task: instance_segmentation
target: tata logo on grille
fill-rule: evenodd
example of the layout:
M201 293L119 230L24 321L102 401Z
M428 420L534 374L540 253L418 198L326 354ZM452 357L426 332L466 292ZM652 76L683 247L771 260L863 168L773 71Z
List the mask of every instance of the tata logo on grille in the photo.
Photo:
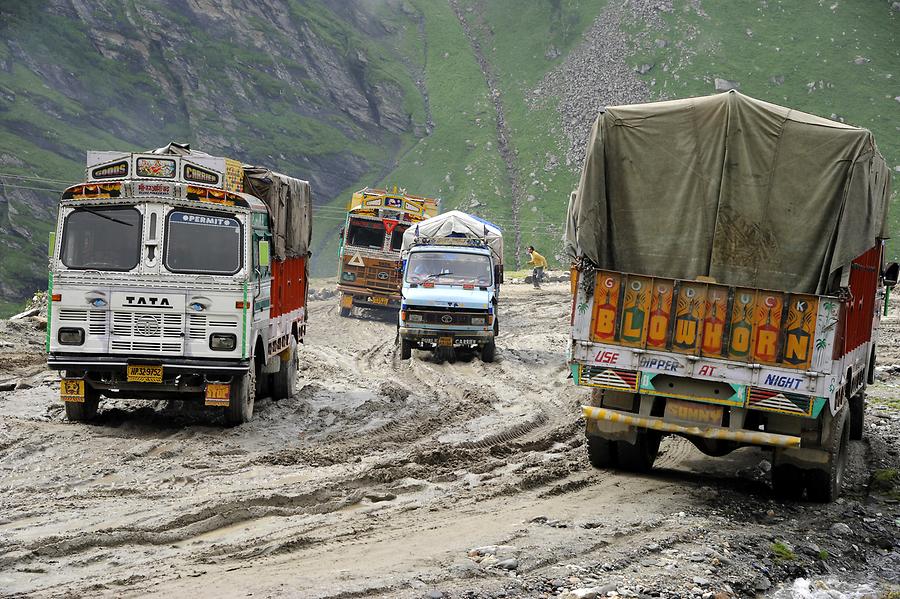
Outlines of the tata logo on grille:
M389 274L385 272L378 272L376 277L380 280L386 280L389 278Z
M151 337L159 336L159 323L156 317L151 315L143 315L136 318L135 323L135 330L140 336Z
M164 297L142 296L125 296L125 303L130 306L150 306L166 308L172 308L168 298Z
M452 322L454 318L450 315L444 315L440 318L443 323L448 324Z

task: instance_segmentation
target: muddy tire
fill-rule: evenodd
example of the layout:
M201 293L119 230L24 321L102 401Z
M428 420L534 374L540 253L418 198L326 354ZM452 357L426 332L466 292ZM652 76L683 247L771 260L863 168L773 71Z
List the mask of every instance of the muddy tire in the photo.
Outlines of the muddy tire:
M401 339L401 360L410 360L412 353L412 341L405 339Z
M772 482L774 494L779 498L792 501L800 500L802 496L805 488L803 470L792 464L778 464L773 467L772 472Z
M590 464L595 468L602 469L614 467L616 464L616 442L596 436L588 435L586 438L586 445Z
M272 394L274 400L287 399L293 396L296 387L298 364L297 340L292 336L290 337L289 356L286 361L279 356L280 364L279 371L272 375Z
M239 425L248 422L252 419L256 392L256 370L254 364L246 374L240 377L235 377L232 383L228 407L225 410L225 419L228 424L233 425Z
M653 431L639 430L634 444L623 441L616 441L616 452L618 465L621 469L634 472L647 472L651 470L658 454L661 436Z
M341 307L339 312L341 317L346 317L344 318L350 317L352 312L352 308L342 307Z
M73 402L65 402L65 409L67 420L73 422L87 422L92 420L96 417L99 405L100 392L95 389L85 380L85 394L83 403Z
M852 440L860 440L863 438L864 428L865 402L865 393L861 391L849 399L849 406L850 410L849 417L849 438Z
M828 461L821 468L806 470L806 483L808 499L813 502L828 503L836 500L840 495L843 484L848 457L850 430L848 419L849 410L845 408L831 421L830 444L828 451Z
M491 341L483 346L481 350L481 358L482 362L489 363L493 362L495 360L496 346L495 342Z

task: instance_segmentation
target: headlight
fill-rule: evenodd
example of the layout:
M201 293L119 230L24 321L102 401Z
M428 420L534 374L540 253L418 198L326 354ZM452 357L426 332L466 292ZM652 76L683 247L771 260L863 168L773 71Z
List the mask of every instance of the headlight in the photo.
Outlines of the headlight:
M483 317L472 317L471 320L471 324L476 325L484 325L486 321L487 320Z
M83 328L60 328L58 332L58 339L60 344L76 346L84 344L85 333Z
M218 351L231 351L235 349L236 345L236 335L232 334L213 333L210 337L209 347L213 350Z
M412 313L408 314L407 319L410 322L423 322L423 315L421 314L415 314Z

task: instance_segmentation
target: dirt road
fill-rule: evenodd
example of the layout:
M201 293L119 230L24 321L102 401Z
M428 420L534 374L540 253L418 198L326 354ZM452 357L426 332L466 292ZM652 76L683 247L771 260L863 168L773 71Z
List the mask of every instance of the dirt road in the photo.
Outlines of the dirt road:
M17 374L34 387L0 392L0 596L337 597L542 597L583 589L629 596L753 595L798 577L839 577L887 588L898 581L900 510L896 498L878 496L870 483L872 473L898 463L899 412L886 402L899 396L889 366L875 392L884 402L869 406L868 441L853 444L854 473L846 499L832 505L786 504L773 500L768 486L766 453L748 447L719 460L705 457L684 440L666 439L654 473L642 476L590 469L585 455L578 407L585 394L568 381L564 355L569 314L568 284L553 284L538 292L521 284L504 288L497 364L483 365L478 359L438 364L423 353L401 363L390 321L339 318L336 299L313 301L296 397L285 401L258 400L252 424L226 429L214 411L182 403L103 401L98 422L88 425L66 423L54 388L41 368L40 332L22 332L22 324L6 323L0 334L0 357L9 375ZM782 542L790 555L773 548Z

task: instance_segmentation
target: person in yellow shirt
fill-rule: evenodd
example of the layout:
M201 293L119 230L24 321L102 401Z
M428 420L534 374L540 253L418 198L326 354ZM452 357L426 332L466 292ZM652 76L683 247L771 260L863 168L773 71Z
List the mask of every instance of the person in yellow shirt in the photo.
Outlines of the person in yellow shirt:
M537 252L533 246L528 246L527 251L529 258L528 264L533 266L533 284L536 289L540 289L540 283L543 278L543 274L544 270L547 266L547 262L546 258Z

